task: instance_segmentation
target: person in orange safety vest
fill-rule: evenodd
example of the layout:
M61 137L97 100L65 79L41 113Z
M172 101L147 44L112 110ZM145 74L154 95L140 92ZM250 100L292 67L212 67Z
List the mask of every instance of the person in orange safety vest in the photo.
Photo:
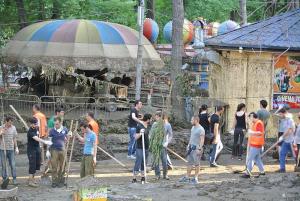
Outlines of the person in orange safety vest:
M48 135L47 126L47 121L46 117L40 110L40 106L38 104L34 104L32 109L33 113L33 117L37 119L38 131L38 137L44 140L47 139ZM41 149L42 147L41 154L42 165L44 163L45 159L45 151L47 148L47 146L41 143Z
M252 128L248 130L249 138L248 137L249 143L248 158L246 162L246 167L247 165L246 173L241 177L246 178L250 178L252 169L253 169L254 163L258 166L260 172L259 175L265 175L263 162L262 161L261 156L263 148L265 142L264 135L265 132L264 127L264 123L260 120L258 119L258 115L253 112L249 114L249 118L252 123Z
M33 106L33 110L32 108L33 113L33 117L34 117L38 120L39 136L37 137L44 138L48 136L47 129L47 121L46 117L40 110L40 106L36 104L34 105Z

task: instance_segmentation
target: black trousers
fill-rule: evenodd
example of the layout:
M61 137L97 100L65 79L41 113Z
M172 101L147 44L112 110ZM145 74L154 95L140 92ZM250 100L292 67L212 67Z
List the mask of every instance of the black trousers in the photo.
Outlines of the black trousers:
M39 147L29 147L31 148L27 148L27 154L29 162L29 174L35 174L36 172L36 170L40 170L41 162L41 152Z
M236 128L234 131L234 141L233 145L232 154L234 156L242 156L243 150L243 146L242 148L244 137L244 133L242 128Z

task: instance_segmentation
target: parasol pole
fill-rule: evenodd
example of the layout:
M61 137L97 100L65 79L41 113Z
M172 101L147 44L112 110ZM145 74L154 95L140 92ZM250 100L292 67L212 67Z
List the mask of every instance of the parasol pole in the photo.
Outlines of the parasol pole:
M144 13L144 0L139 0L138 15L139 36L138 43L137 57L136 72L136 91L135 98L136 100L140 100L141 95L141 91L142 79L141 81L142 73L142 62L143 50L142 43L143 31Z

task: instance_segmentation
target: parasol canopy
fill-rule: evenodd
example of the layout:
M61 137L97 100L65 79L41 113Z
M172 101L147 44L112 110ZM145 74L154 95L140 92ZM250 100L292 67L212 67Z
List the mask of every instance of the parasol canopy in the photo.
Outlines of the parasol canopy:
M128 27L118 24L106 22L90 20L55 20L36 23L26 27L19 31L16 35L6 46L2 51L2 55L6 63L13 64L19 63L34 67L48 66L65 69L71 66L77 69L86 70L96 70L106 68L110 71L126 71L135 70L138 44L138 33L134 30ZM143 36L143 64L145 70L151 70L161 68L163 63L158 54L150 42Z

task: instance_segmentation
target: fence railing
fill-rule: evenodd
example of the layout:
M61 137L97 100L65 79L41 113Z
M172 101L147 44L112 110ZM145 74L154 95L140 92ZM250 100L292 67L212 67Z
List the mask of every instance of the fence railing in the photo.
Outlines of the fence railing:
M3 105L3 112L8 114L12 112L9 105L13 105L18 112L23 116L32 116L32 108L34 104L39 104L43 113L48 117L52 116L55 112L55 108L63 108L65 112L65 119L81 119L89 111L94 112L97 118L101 116L105 119L111 115L116 116L112 114L117 111L127 113L123 115L127 115L128 111L132 105L132 103L128 101L124 101L111 97L82 97L60 96L45 96L39 97L34 95L16 94L9 94L1 93L0 95L1 105ZM158 96L152 96L150 102L144 95L143 102L145 104L149 103L154 107L165 107L168 97Z

